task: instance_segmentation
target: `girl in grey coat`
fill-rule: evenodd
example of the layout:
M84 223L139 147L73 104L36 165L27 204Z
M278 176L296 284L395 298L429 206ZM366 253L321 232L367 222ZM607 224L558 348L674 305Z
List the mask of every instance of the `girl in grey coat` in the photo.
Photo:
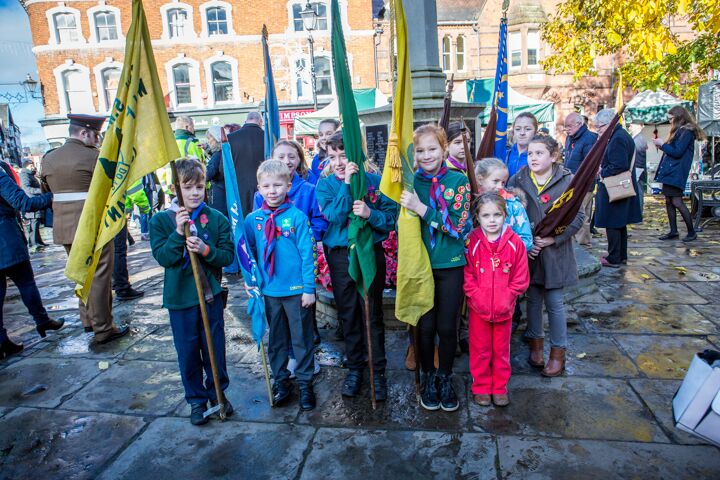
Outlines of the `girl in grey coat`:
M573 237L583 224L584 215L581 209L573 221L561 235L545 238L535 237L533 248L529 251L531 275L527 306L528 326L525 334L530 347L530 365L543 369L542 374L546 376L558 376L564 371L567 330L565 310L563 301L564 287L575 285L578 279L576 262L572 242ZM527 199L526 212L533 228L539 223L552 203L564 193L573 176L571 172L556 163L559 158L559 146L555 140L547 136L536 136L530 141L528 153L528 167L522 169L510 179L508 186L523 191ZM542 316L543 301L547 309L549 319L551 348L549 361L545 365L543 352L544 338Z

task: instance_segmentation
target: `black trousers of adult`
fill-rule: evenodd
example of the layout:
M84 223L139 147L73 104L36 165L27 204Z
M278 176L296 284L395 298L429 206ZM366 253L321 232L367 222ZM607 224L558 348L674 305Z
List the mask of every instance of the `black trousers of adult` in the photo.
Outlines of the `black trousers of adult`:
M433 276L435 284L434 301L434 306L429 312L422 316L419 322L420 350L421 367L424 372L434 371L434 355L436 334L439 338L439 372L445 374L451 374L457 346L457 319L464 295L463 284L464 279L463 266L444 269L433 269Z
M364 300L356 288L356 284L349 273L349 255L347 247L326 248L326 258L329 266L334 298L338 314L338 320L342 322L344 335L348 368L352 370L362 370L367 363L367 345L364 312ZM370 310L371 340L373 352L373 369L378 372L384 372L387 363L385 352L385 331L382 307L382 302L386 271L384 251L381 245L377 244L375 248L375 257L377 268L376 275L368 293Z
M43 305L39 291L36 284L32 267L30 260L24 260L22 262L0 269L0 341L8 340L7 333L4 327L3 312L3 307L7 289L7 278L11 279L18 289L22 300L37 325L41 325L50 321L49 317L46 310Z
M608 251L607 262L614 264L619 264L627 260L627 245L628 237L627 226L620 228L606 228L606 232L608 243Z
M128 246L127 242L128 234L127 225L126 223L114 239L114 260L112 278L112 287L115 292L120 292L126 290L131 287L127 265L127 250Z
M28 242L28 246L32 247L40 245L43 245L43 243L40 232L40 218L28 218L27 221L28 223L26 227L26 235Z

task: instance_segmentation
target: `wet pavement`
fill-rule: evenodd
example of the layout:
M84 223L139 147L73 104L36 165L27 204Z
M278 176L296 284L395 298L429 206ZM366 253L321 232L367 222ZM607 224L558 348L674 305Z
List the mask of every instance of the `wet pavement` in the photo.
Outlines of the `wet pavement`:
M11 338L25 343L25 352L0 362L0 479L233 478L311 479L332 476L349 479L388 478L668 478L720 478L720 450L674 427L670 402L695 352L708 348L720 349L720 229L715 222L690 245L656 240L665 230L659 202L648 198L649 222L631 229L628 265L618 270L604 269L568 295L569 343L567 370L561 378L545 379L527 364L527 346L521 340L522 326L512 339L511 354L513 373L509 387L512 404L504 409L472 404L466 355L456 358L454 382L461 406L457 412L426 412L416 405L414 375L403 367L407 336L403 330L387 330L389 400L372 411L366 384L359 399L345 399L339 395L345 372L341 367L342 347L324 315L320 351L321 372L314 381L319 405L313 412L300 412L296 398L285 408L269 408L259 353L251 338L242 286L236 277L228 282L232 294L226 314L227 356L231 384L226 393L236 412L224 425L215 419L202 428L189 425L167 314L161 307L162 271L151 257L147 241L130 247L128 259L133 287L145 291L145 298L130 302L115 302L115 320L131 325L131 334L106 346L95 345L80 324L71 285L62 274L66 253L54 246L31 256L37 281L50 314L67 322L63 329L40 340L13 285L3 311ZM595 238L593 254L599 255L605 246L603 238Z

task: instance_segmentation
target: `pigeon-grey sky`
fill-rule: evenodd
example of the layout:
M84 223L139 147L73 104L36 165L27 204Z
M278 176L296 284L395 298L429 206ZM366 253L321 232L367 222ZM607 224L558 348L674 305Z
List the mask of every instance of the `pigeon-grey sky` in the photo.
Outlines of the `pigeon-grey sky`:
M34 56L32 52L32 42L28 18L26 13L17 0L0 0L0 66L0 83L18 83L23 81L28 73L37 81L39 78ZM11 109L14 120L21 130L23 144L28 145L46 140L42 128L37 121L44 116L41 100L31 100L27 103L12 104ZM0 85L0 93L17 93L23 89L20 85ZM0 102L7 102L1 97Z

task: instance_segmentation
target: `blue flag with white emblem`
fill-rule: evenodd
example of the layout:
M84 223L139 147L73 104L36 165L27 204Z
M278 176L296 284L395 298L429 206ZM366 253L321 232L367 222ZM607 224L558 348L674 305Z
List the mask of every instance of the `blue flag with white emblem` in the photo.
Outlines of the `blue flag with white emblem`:
M266 321L264 301L261 294L262 280L256 261L246 242L244 226L244 214L241 203L235 168L233 163L231 149L223 129L222 134L222 158L225 178L226 196L229 217L235 248L236 257L240 265L245 283L249 287L250 298L248 302L248 312L252 321L252 335L259 348L266 330Z
M274 81L267 40L268 34L266 26L263 24L262 38L263 56L264 54L265 82L266 90L265 99L264 122L265 126L264 133L264 143L265 159L272 157L272 151L280 136L280 128L279 107L275 89Z
M496 114L494 157L505 160L507 153L508 102L508 74L507 51L507 18L503 17L500 24L499 42L493 103Z

